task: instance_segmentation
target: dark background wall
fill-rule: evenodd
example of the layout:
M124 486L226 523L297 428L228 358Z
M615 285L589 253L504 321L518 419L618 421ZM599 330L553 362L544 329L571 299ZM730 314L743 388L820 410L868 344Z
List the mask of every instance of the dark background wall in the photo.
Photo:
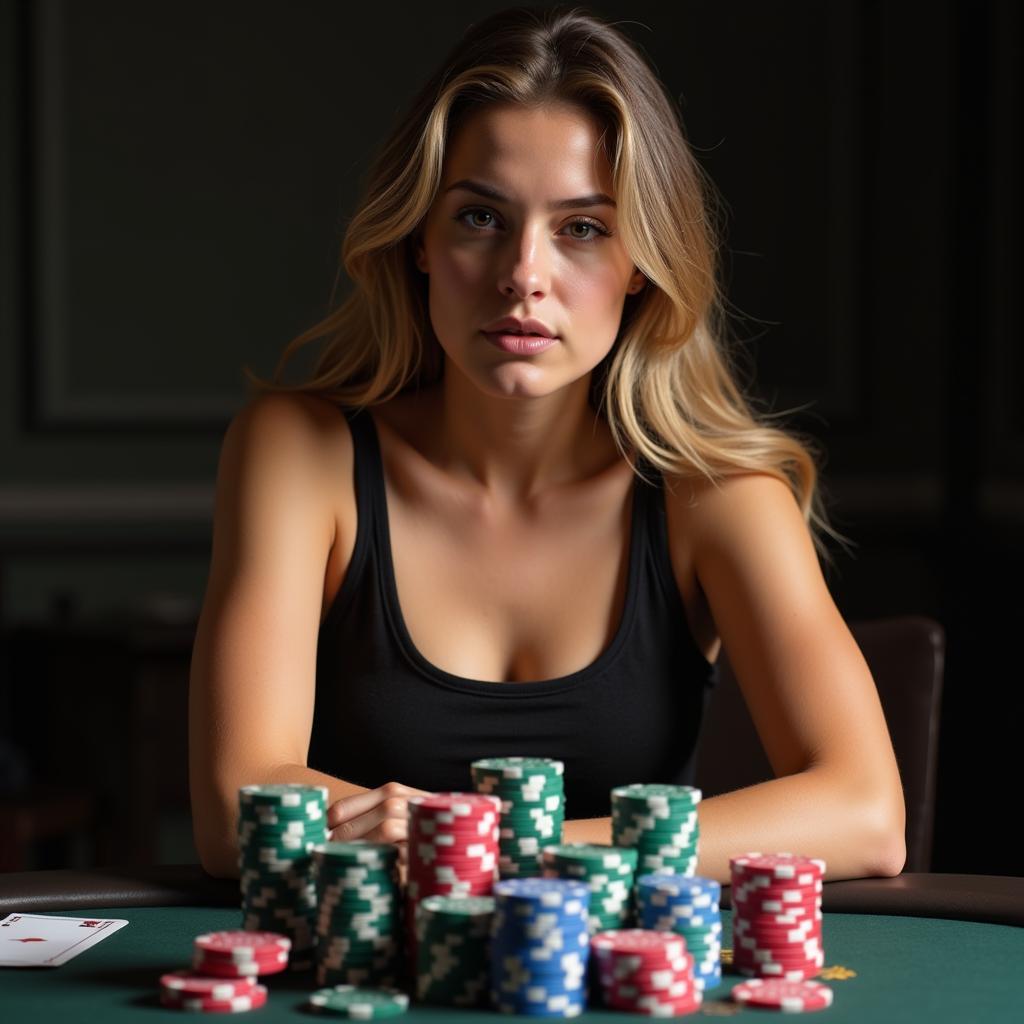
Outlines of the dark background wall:
M0 5L0 629L3 795L24 867L194 858L188 830L184 713L192 630L205 587L216 460L225 425L246 399L242 363L268 374L285 342L325 313L341 235L366 163L418 85L468 24L506 3L409 4L367 9L339 2L8 0ZM847 620L919 612L941 621L948 643L933 870L1021 874L1021 858L1001 839L1020 776L1014 756L1021 675L1016 641L1024 607L1018 583L1024 558L1024 378L1019 317L1021 7L1014 2L689 1L594 5L646 48L682 109L689 139L730 206L726 280L738 330L757 369L755 391L774 411L802 407L788 422L823 442L834 524L859 544L827 579Z

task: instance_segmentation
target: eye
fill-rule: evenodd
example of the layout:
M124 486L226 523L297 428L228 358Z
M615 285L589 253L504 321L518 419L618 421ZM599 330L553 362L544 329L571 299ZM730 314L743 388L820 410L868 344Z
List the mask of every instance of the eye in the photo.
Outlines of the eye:
M572 239L582 242L592 242L597 240L601 237L610 237L613 233L591 218L577 217L564 226L570 228L581 226L592 229L592 233L585 236L578 234L569 234ZM464 218L468 216L479 215L494 218L493 212L485 208L479 207L461 209L454 219L475 231L482 231L486 228L468 223Z

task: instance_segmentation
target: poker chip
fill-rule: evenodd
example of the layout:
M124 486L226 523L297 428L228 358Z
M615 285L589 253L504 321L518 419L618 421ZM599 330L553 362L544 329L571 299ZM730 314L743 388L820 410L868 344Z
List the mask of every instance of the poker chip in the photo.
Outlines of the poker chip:
M591 892L588 924L592 935L603 931L625 927L631 922L633 881L638 855L636 849L589 843L569 843L547 846L540 852L544 877L576 879L585 883Z
M273 931L286 935L292 942L291 967L299 968L312 961L317 900L311 853L314 847L327 841L326 814L328 794L326 787L301 784L243 785L239 790L239 816L237 830L239 849L239 880L244 929L250 931Z
M565 812L563 762L549 758L512 756L479 759L471 763L471 775L475 790L480 793L495 796L501 801L498 860L501 878L540 876L541 867L538 855L543 845L561 843Z
M612 841L615 846L636 848L638 855L637 871L656 872L694 876L698 858L699 828L697 808L702 798L702 792L695 787L660 784L632 784L613 788L611 792Z
M745 1005L781 1010L785 1012L807 1012L826 1008L832 1006L834 993L831 987L816 981L789 982L775 980L756 979L737 984L730 993L734 1000Z
M236 996L250 994L256 986L255 977L250 976L233 979L223 979L212 977L185 969L165 974L160 978L161 991L173 996L208 998L214 1000L229 1000Z
M360 1020L381 1019L400 1015L408 1009L409 996L397 989L361 987L350 985L337 985L320 989L310 995L308 1005L313 1010L341 1015Z
M282 953L287 954L291 948L291 941L287 936L272 932L256 932L240 930L229 930L202 934L194 939L194 947L204 955L222 956L235 961L250 961L262 956L278 956Z
M490 995L492 1006L500 1012L534 1016L576 1016L583 1012L586 1000L585 980L590 952L588 914L591 892L584 883L568 879L530 877L499 880L493 887L495 906L491 936L490 965Z
M745 977L772 979L788 983L805 981L818 973L824 965L823 924L820 893L826 865L821 859L788 853L765 854L756 852L730 858L733 901L733 966Z
M357 840L349 842L329 842L317 846L312 850L317 884L317 903L315 964L317 983L322 986L341 985L393 986L399 976L402 947L402 899L398 869L398 850L394 844Z
M591 940L591 948L598 965L598 976L604 1005L610 1009L656 1016L678 1016L696 1012L703 1003L703 994L694 973L695 958L687 953L685 939L674 934L646 929L618 929L596 934Z
M498 859L499 821L502 800L495 795L479 793L442 792L424 796L411 797L408 801L409 820L405 931L410 964L417 963L416 909L419 902L431 896L462 897L487 897L499 875Z
M161 988L160 1001L164 1007L193 1012L214 1013L236 1013L259 1009L267 1003L268 991L266 987L256 984L244 993L226 998L219 998L203 995L194 995L179 991L174 991Z
M417 904L415 923L418 955L415 984L417 1000L426 1004L486 1008L488 1000L490 934L495 907L494 897L462 897L428 896Z
M803 884L824 878L826 867L824 859L799 856L787 852L771 854L750 853L729 859L734 878L761 878L778 882L806 880Z
M668 932L681 936L694 960L693 976L696 987L703 992L722 983L721 958L721 940L722 926L720 910L721 885L716 880L701 877L659 873L639 875L635 885L637 923L643 929Z

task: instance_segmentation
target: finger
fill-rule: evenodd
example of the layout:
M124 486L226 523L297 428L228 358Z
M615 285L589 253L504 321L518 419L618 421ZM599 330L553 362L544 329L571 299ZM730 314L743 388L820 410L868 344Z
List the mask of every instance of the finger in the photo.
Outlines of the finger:
M387 799L394 797L407 798L414 795L429 795L424 791L392 782L376 789L342 798L332 804L328 814L328 825L333 827L366 813Z
M387 818L378 825L369 831L363 838L373 842L388 843L396 843L408 839L408 822L402 819L394 818Z

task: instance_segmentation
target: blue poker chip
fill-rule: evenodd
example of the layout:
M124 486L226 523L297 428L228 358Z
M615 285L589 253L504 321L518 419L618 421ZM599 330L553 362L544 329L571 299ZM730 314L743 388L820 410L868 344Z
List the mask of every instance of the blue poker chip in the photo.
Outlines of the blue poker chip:
M569 879L557 878L529 877L530 878L507 879L496 882L493 887L493 896L499 900L524 900L534 903L544 909L562 906L571 901L584 900L589 903L590 888L584 883Z
M589 915L591 891L585 883L563 878L530 877L496 882L492 894L495 901L490 959L490 987L494 1006L503 1012L540 1016L575 1016L581 1012L585 1003L586 977L590 952Z
M637 876L636 885L639 890L652 890L666 892L679 896L697 897L712 894L715 903L719 902L721 891L721 884L715 880L699 876L687 876L665 873L648 873Z

